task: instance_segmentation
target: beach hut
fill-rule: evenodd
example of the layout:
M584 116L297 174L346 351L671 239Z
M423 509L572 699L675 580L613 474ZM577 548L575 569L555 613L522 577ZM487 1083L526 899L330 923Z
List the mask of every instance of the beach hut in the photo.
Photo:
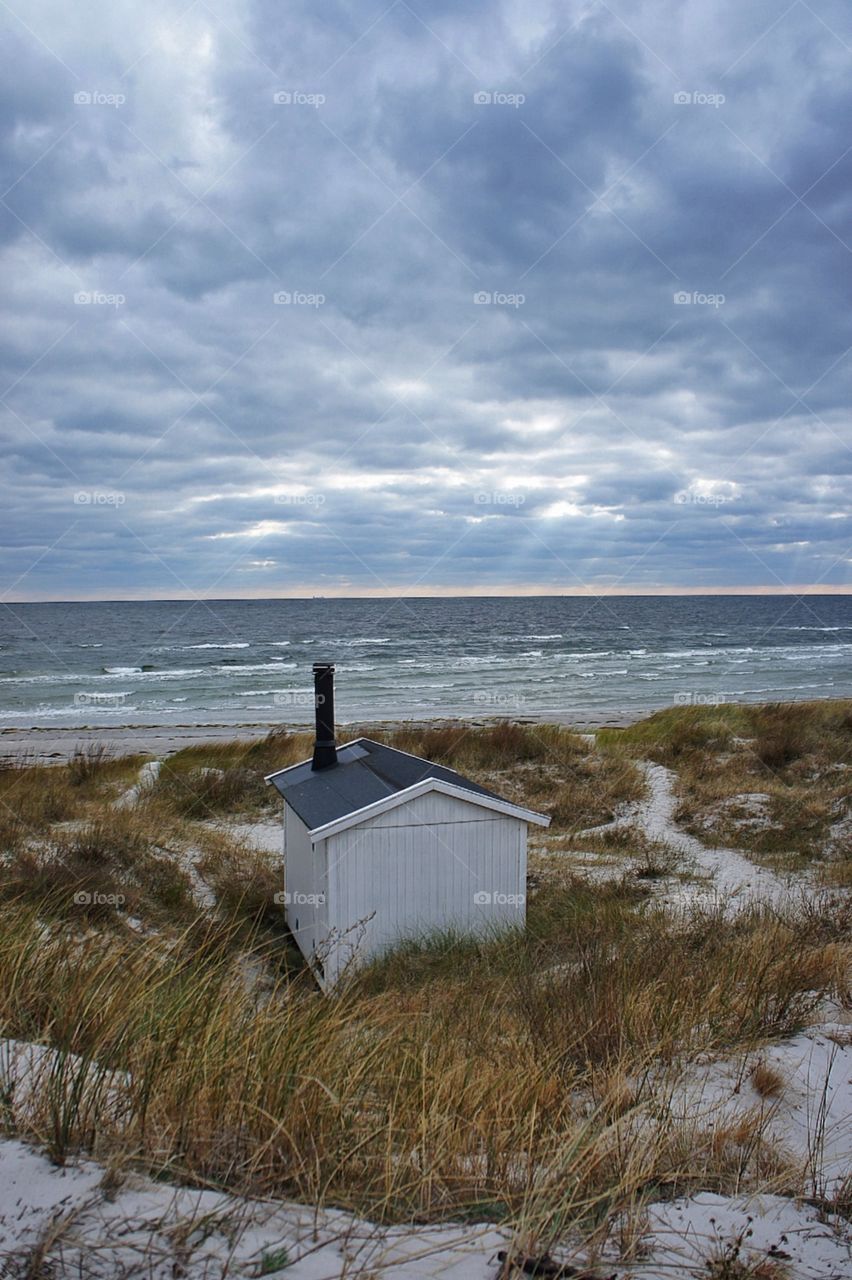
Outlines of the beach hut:
M525 921L527 832L530 823L547 826L550 819L506 800L451 769L362 737L338 746L335 739L333 664L314 664L316 736L312 758L267 776L283 798L285 881L282 893L288 924L299 947L323 987L332 987L342 975L402 940L446 929L481 936Z

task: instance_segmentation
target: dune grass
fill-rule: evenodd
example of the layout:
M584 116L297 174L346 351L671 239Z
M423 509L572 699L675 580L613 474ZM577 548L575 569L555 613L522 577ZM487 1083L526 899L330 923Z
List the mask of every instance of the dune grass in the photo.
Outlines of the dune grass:
M430 728L412 727L374 736L397 748L452 767L517 802L551 815L553 832L573 830L609 821L621 805L642 796L643 782L632 760L623 755L599 752L581 736L562 726L548 724L522 725L504 722L484 728L459 725Z
M479 944L450 937L421 939L382 959L331 1001L301 984L274 979L260 995L222 922L200 920L172 936L44 931L37 906L19 901L0 904L0 1030L5 1034L54 1046L77 1068L54 1072L28 1109L7 1108L7 1126L46 1142L57 1161L84 1147L106 1160L123 1151L139 1166L197 1184L341 1205L387 1220L476 1214L509 1220L541 1213L592 1222L647 1187L733 1186L733 1174L703 1132L685 1133L653 1114L647 1075L699 1052L749 1047L804 1026L821 995L843 995L849 919L837 906L809 916L751 911L734 921L703 911L677 920L643 904L629 890L576 883L532 903L529 930ZM739 1162L764 1175L772 1160L751 1132ZM99 1088L81 1087L80 1072L94 1065Z
M391 746L453 768L523 804L549 812L556 830L569 830L609 820L620 805L642 795L642 779L630 760L621 756L600 753L579 735L557 725L521 725L502 721L489 727L445 726L412 726L395 729L350 727L345 730L346 739L366 735ZM188 747L166 760L151 797L176 816L194 819L276 808L278 796L262 782L265 775L311 756L312 735L279 732L250 744L232 743Z
M699 1117L675 1124L662 1102L668 1082L700 1055L738 1053L801 1029L825 996L849 1003L851 909L844 893L773 909L664 911L633 874L600 885L565 873L530 884L527 928L479 941L447 934L410 939L355 976L333 1000L319 995L289 942L275 895L281 876L273 861L240 842L222 818L271 813L257 780L309 753L307 735L272 735L257 743L191 748L176 754L132 810L111 807L140 764L86 757L65 767L10 769L1 774L3 866L0 876L0 1033L56 1049L31 1093L3 1092L0 1125L45 1144L58 1163L80 1150L92 1151L113 1169L128 1164L192 1184L346 1207L382 1221L495 1218L545 1246L574 1227L587 1239L649 1196L760 1186L796 1192L803 1184L750 1117L722 1134ZM605 819L642 790L635 759L660 759L683 776L682 804L697 814L757 769L774 771L755 790L798 789L809 776L822 797L847 745L846 713L835 706L808 716L798 738L781 712L746 708L679 708L602 740L601 749L557 726L407 729L384 734L389 743L458 768L529 805L555 813L556 836ZM193 896L182 855L190 848L214 901L205 910ZM117 906L93 900L108 888L126 898ZM662 851L644 849L651 878ZM775 1085L764 1073L759 1088L770 1099ZM72 904L76 892L92 893L92 903ZM126 927L131 914L146 928Z
M51 830L55 824L94 818L103 813L106 801L133 780L142 762L139 756L112 758L103 750L79 749L64 766L37 764L24 757L13 767L0 767L0 854L23 847Z
M239 741L187 747L176 753L163 763L159 776L149 798L179 817L201 819L242 812L252 812L276 807L277 795L264 781L265 776L277 769L286 767L310 754L310 736L281 730L272 732L260 739L246 743Z
M40 840L17 846L13 853L7 853L0 884L0 899L29 901L38 905L46 918L105 922L120 913L166 924L195 914L190 881L170 851L154 841L147 824L131 813L120 811L69 827L61 827ZM166 842L167 838L161 829L156 839Z
M597 738L603 751L621 757L650 759L677 771L678 819L686 829L709 843L733 846L768 864L794 869L825 855L832 824L852 813L852 701L836 700L823 702L757 705L737 704L673 707L621 730L602 731ZM847 862L852 852L852 838L846 837L846 847L830 850L833 861ZM842 884L845 873L827 867L827 876Z

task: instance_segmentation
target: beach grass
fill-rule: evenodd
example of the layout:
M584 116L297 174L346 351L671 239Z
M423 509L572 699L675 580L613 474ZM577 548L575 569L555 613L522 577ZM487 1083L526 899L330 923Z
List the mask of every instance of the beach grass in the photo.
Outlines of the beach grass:
M453 768L523 804L550 813L555 830L572 829L610 820L620 805L640 797L644 786L635 765L627 757L597 751L584 737L558 725L519 725L507 722L484 727L463 725L348 728L347 739L367 735L388 745ZM280 731L250 743L238 741L186 747L166 760L149 798L177 817L200 819L238 813L255 813L277 806L277 794L262 781L270 773L311 756L312 738L309 734Z
M551 831L573 830L609 821L623 804L642 797L643 781L633 761L623 755L599 752L585 737L559 725L502 723L487 727L450 726L438 728L406 728L389 733L380 738L395 747L452 767L519 803L551 816Z
M661 711L622 730L602 730L597 736L602 751L630 759L645 758L673 769L677 772L678 823L707 843L738 848L760 861L787 871L822 859L827 882L842 883L846 874L841 865L852 855L852 821L832 840L832 828L852 816L852 700L837 700L820 702L759 705L734 704L676 707Z
M636 864L604 882L575 875L569 866L530 876L527 928L479 940L445 934L409 938L348 980L332 1000L318 992L292 943L275 896L282 874L276 857L252 846L234 820L278 815L257 783L269 772L307 755L307 735L276 734L257 742L186 748L127 807L115 807L141 764L88 755L65 766L12 768L1 773L3 865L0 881L0 1033L47 1049L24 1094L6 1089L0 1109L3 1130L42 1143L57 1163L87 1150L117 1173L126 1166L195 1185L347 1208L381 1221L487 1218L505 1222L522 1238L545 1247L572 1228L592 1242L615 1222L640 1219L643 1201L703 1189L730 1192L747 1187L798 1193L806 1186L805 1171L780 1154L765 1128L776 1086L768 1068L754 1082L768 1108L726 1128L699 1115L675 1117L665 1099L695 1062L755 1050L805 1028L827 998L849 1007L852 916L838 857L837 892L729 913L717 905L662 906L648 885L671 870L665 850L618 829L597 838L601 851L632 855ZM558 726L403 728L383 734L391 744L455 767L530 806L555 813L552 848L643 794L638 760L653 759L677 769L684 819L693 822L758 769L773 769L779 796L813 781L820 800L835 802L848 746L847 710L833 706L809 713L796 733L777 709L679 708L593 742ZM787 831L794 840L802 821L790 811ZM223 787L197 788L208 777Z
M263 985L246 968L246 957L266 966L267 946L233 948L232 925L211 919L168 935L47 930L37 905L19 900L0 905L0 1023L4 1034L54 1047L60 1056L27 1107L6 1106L6 1129L43 1142L58 1162L83 1149L103 1159L130 1152L134 1166L198 1185L340 1205L386 1220L482 1214L508 1220L540 1214L593 1222L651 1185L683 1193L696 1186L730 1189L750 1176L791 1178L750 1130L735 1160L716 1158L709 1134L654 1114L655 1083L681 1061L709 1051L748 1048L803 1027L822 996L841 994L848 922L837 909L810 916L753 910L734 921L704 910L679 919L641 904L628 890L577 884L531 908L530 931L476 944L447 935L404 946L357 977L333 1000L267 969Z

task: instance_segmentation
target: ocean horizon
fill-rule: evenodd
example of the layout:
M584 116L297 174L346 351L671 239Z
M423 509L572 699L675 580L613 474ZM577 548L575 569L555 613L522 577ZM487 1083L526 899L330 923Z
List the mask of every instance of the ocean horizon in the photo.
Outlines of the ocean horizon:
M338 717L343 721L499 716L570 718L571 714L633 715L678 703L787 700L852 696L852 596L644 596L594 598L565 596L368 598L30 603L7 607L0 625L0 717L7 728L193 724L310 723L313 712L310 664L319 659L337 663Z

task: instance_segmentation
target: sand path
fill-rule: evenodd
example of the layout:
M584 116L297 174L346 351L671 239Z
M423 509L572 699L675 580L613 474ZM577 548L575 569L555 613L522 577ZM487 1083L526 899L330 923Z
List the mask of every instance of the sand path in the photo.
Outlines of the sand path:
M579 832L580 839L628 827L638 829L650 840L666 846L692 865L696 873L707 880L665 888L663 896L672 901L694 898L697 892L711 892L721 899L743 903L757 899L779 905L789 902L796 885L801 892L801 875L783 878L767 868L758 866L738 851L724 847L709 847L680 829L674 819L677 803L675 792L677 774L661 765L645 761L638 764L645 778L648 790L645 798L627 807L624 813L612 822Z

